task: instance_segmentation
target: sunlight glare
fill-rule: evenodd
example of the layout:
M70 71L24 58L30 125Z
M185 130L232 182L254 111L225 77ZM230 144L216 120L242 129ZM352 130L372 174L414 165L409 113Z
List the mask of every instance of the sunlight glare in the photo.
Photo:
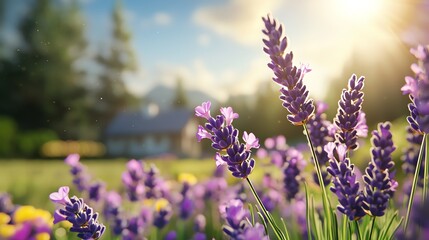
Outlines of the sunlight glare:
M344 10L344 14L348 15L348 16L356 18L356 17L360 17L364 19L368 19L376 17L380 12L382 9L382 0L338 0L342 12Z

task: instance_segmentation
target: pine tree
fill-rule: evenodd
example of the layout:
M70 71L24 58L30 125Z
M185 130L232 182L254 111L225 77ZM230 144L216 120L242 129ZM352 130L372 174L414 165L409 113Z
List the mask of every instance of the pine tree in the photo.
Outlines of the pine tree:
M186 92L184 88L182 79L180 78L178 78L176 82L175 98L174 98L172 103L173 107L178 108L184 107L182 108L188 107L188 100L186 94Z
M0 77L5 79L3 84L7 86L5 91L12 93L1 97L8 99L7 104L0 105L1 111L13 117L18 124L19 128L25 130L31 130L45 128L52 128L64 138L76 138L79 131L72 128L78 124L72 124L80 121L85 115L75 111L83 104L78 103L86 93L82 81L83 74L75 68L75 64L82 54L86 45L83 34L84 30L79 11L79 6L74 2L70 4L54 4L49 0L36 0L33 6L19 24L19 31L23 44L15 52L13 58L2 62L3 70Z
M137 68L137 63L135 55L131 45L131 33L126 29L121 2L117 0L112 14L113 28L110 50L107 56L105 55L99 55L97 58L98 63L103 67L103 73L100 77L98 93L96 95L99 102L96 111L96 118L99 119L101 129L104 129L107 125L118 112L137 102L137 99L127 90L124 78L126 73L134 72Z

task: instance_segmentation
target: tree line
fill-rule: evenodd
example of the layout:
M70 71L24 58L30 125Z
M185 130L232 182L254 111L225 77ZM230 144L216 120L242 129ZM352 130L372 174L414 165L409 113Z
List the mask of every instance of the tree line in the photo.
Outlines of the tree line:
M0 135L0 155L8 155L17 152L28 152L28 155L37 155L37 148L40 143L50 139L90 139L95 140L100 139L103 130L114 115L124 107L134 105L138 99L126 90L123 74L137 70L137 61L131 45L131 34L126 25L122 6L120 1L116 1L111 14L111 34L108 47L98 49L98 53L93 56L88 57L88 40L85 35L85 20L81 11L78 1L68 1L34 0L31 5L28 12L19 19L16 28L20 41L19 46L11 48L5 39L0 39L0 132L5 133ZM88 70L78 66L80 61L85 61L99 69L95 83L88 84ZM4 28L5 20L5 10L12 1L0 1L0 28Z

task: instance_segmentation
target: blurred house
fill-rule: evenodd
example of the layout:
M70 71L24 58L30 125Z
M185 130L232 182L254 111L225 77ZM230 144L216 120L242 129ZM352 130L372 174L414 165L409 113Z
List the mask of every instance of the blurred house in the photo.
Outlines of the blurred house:
M108 126L105 135L105 141L108 155L114 157L130 157L137 158L155 156L167 155L171 154L178 157L195 157L199 156L201 152L201 148L197 141L195 136L198 124L191 110L183 108L171 109L167 111L159 112L157 105L149 105L144 111L122 112L117 115Z

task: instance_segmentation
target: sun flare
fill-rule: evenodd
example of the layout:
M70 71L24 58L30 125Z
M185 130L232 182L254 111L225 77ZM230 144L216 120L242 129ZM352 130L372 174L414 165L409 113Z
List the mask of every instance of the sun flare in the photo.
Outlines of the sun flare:
M344 6L345 11L349 13L359 15L363 17L369 15L373 15L378 13L381 9L381 0L341 0L341 1Z
M383 5L385 4L383 0L337 0L337 9L346 17L352 19L356 21L371 22L379 17L383 14Z

